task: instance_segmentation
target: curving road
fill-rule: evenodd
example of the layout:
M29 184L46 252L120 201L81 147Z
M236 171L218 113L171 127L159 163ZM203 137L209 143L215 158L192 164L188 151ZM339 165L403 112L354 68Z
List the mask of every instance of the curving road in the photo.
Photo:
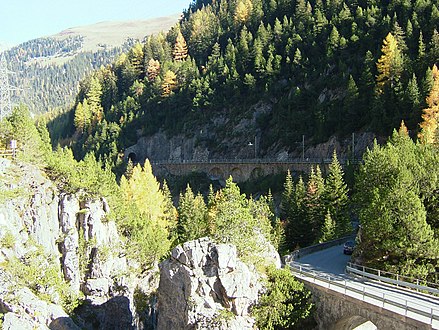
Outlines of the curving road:
M348 295L366 302L373 304L431 325L433 329L439 329L439 298L432 295L423 294L413 290L406 289L374 280L349 275L344 272L347 264L351 257L343 254L343 245L338 245L301 257L290 264L292 270L300 278Z
M332 247L310 254L304 256L297 260L296 262L322 272L337 275L344 275L346 266L350 260L350 256L343 254L343 244L336 246Z

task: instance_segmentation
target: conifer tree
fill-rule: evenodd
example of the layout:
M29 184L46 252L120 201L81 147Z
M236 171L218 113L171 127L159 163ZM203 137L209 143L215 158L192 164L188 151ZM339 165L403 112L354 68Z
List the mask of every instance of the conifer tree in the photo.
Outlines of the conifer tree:
M181 32L179 30L175 41L173 52L173 57L175 61L182 61L186 59L188 55L188 50L186 41L184 37Z
M357 249L366 265L389 270L420 278L426 278L436 272L435 267L439 253L439 244L431 227L427 222L427 211L423 203L423 196L430 195L437 183L430 182L431 175L437 173L437 164L433 165L424 158L429 149L424 146L413 142L407 134L407 129L402 126L399 132L395 131L387 144L382 147L375 142L373 149L365 153L364 164L361 168L356 181L356 192L355 201L359 208L359 215L361 226L361 232L360 243Z
M376 79L377 81L377 90L379 94L384 93L385 86L389 85L390 87L394 87L402 71L402 56L401 52L398 47L397 39L390 32L383 41L383 44L381 50L382 54L377 63L377 68L378 74Z
M292 177L290 172L288 169L284 185L284 189L281 197L281 201L280 208L281 214L280 214L282 219L289 219L287 218L291 216L291 209L293 205L294 201L294 185Z
M348 209L348 189L343 177L344 175L343 170L337 158L336 150L334 150L331 164L329 166L329 172L325 184L325 188L323 198L327 211L335 225L333 234L337 237L341 237L349 234L352 230Z
M148 63L147 70L147 77L150 82L153 82L160 72L160 62L157 60L153 60L155 59L151 58Z
M84 133L87 128L91 124L91 120L92 114L91 112L88 104L88 100L85 98L82 103L80 101L78 104L75 109L74 119L74 123L76 130L80 133Z
M215 196L210 196L208 203L208 216L214 224L214 228L212 235L217 241L236 245L239 255L248 262L255 263L258 255L263 247L260 243L261 238L270 241L271 235L271 227L270 220L267 216L267 206L262 206L251 200L247 200L245 196L241 194L239 188L230 177L226 182L226 187L215 194ZM265 212L255 212L255 206L258 210L262 209Z
M319 242L324 242L332 240L337 237L335 234L336 231L335 224L331 216L329 209L328 209L326 214L325 217L322 229L322 233Z
M324 180L321 173L320 167L317 165L316 170L312 167L309 179L307 185L305 201L307 218L310 224L310 234L312 242L318 241L321 235L321 232L324 221L325 211L325 206L322 197L324 193L325 189Z
M238 0L236 6L235 12L234 14L235 26L240 26L238 25L248 21L252 12L253 6L253 4L251 0Z
M429 94L426 101L428 108L424 109L422 116L422 121L420 125L421 131L419 134L419 138L422 143L434 144L439 142L439 88L439 70L435 64L432 69L433 83Z
M203 198L200 194L194 195L190 186L188 185L184 194L180 194L180 198L178 208L178 239L180 243L199 238L207 235L208 231L206 219L206 213L207 209Z
M100 82L97 77L92 77L90 82L90 86L89 90L87 94L87 98L89 107L92 117L92 124L100 123L103 118L103 108L101 102L102 91L102 87Z
M172 242L169 238L169 234L174 225L170 216L166 214L168 202L157 181L153 175L151 166L148 160L146 160L144 166L136 165L133 170L131 178L127 179L123 175L120 181L121 194L124 207L119 210L119 224L124 235L129 238L129 249L141 263L143 267L149 267L160 259L163 255L169 251Z
M138 42L131 48L128 54L128 58L132 66L134 75L135 75L134 79L143 79L143 78L145 74L144 67L144 54L142 45Z
M437 63L437 59L439 58L439 33L436 28L433 31L433 36L432 34L431 40L429 44L429 49L428 54L430 64L431 63Z
M425 61L425 45L422 31L420 31L418 42L418 49L417 58L417 62L420 67L423 67L423 65Z
M165 97L169 96L176 87L177 85L177 78L176 74L172 71L171 70L167 70L164 76L162 84L162 96Z

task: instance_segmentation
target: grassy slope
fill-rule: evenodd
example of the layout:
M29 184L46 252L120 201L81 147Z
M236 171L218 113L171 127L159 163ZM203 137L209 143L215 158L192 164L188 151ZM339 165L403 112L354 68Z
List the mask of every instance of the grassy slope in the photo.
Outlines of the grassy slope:
M128 37L141 40L146 36L151 34L155 34L161 31L166 31L178 21L180 14L170 16L150 19L146 20L126 21L110 21L102 22L91 25L70 28L55 35L54 37L62 38L68 36L73 36L80 35L84 37L84 43L82 51L96 51L104 45L115 47L121 45Z

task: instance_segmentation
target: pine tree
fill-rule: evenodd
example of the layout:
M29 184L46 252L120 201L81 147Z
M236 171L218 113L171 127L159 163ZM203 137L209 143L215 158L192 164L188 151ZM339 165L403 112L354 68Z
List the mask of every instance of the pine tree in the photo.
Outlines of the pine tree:
M290 172L288 169L284 185L284 189L282 194L280 208L281 213L280 214L282 219L288 219L291 214L291 209L294 202L294 185L292 177Z
M335 234L336 231L335 224L331 216L329 209L328 209L326 214L325 217L321 236L319 240L320 243L332 240L337 237Z
M335 25L334 25L332 29L328 38L327 45L327 56L333 56L334 52L336 51L340 44L340 36L338 31Z
M309 234L312 242L316 242L319 239L324 221L325 211L325 206L322 197L325 190L325 186L323 178L321 172L320 168L317 164L316 170L312 167L306 190L305 204L307 208L306 213L307 219L311 225Z
M164 197L164 211L162 216L164 223L167 223L167 229L169 233L168 237L172 245L176 243L178 237L177 230L177 225L178 213L173 203L172 196L166 180L162 183L161 191Z
M415 144L408 135L406 128L402 127L399 132L395 131L387 144L382 147L375 142L374 147L363 156L364 164L360 169L356 183L356 189L355 202L358 207L361 226L361 232L360 243L357 249L365 264L416 277L426 278L435 272L436 261L439 254L439 243L427 221L427 213L423 201L423 196L429 195L436 189L437 179L432 186L429 179L437 173L437 165L431 165L425 156L428 148L420 144Z
M250 18L251 12L252 14L253 5L251 0L238 0L236 6L235 12L234 14L235 26L239 26L241 24L247 22Z
M428 54L429 59L429 63L437 63L437 59L439 58L439 33L436 28L433 30L433 34L430 41L428 49L429 49Z
M298 181L295 186L293 204L291 205L290 218L286 228L286 237L287 245L293 250L299 247L305 247L309 245L313 242L312 229L311 221L308 217L306 199L306 188L302 177L300 176Z
M181 243L208 235L208 231L206 219L206 215L207 209L203 198L199 193L195 196L188 184L184 194L180 194L180 198L178 208L178 225L177 229L178 233L178 241Z
M228 243L236 245L239 255L245 260L254 264L257 260L262 248L259 240L264 239L270 242L271 232L271 227L270 220L268 216L269 208L267 205L262 205L251 200L247 200L245 196L241 194L239 188L230 177L226 182L226 187L215 194L215 196L210 196L208 203L208 213L209 221L214 224L214 231L211 233L214 239L223 243Z
M418 46L417 61L418 64L421 68L424 67L425 59L425 45L422 31L420 31L418 42Z
M74 124L77 131L82 134L88 128L91 123L91 119L92 115L88 104L88 100L85 98L82 103L80 101L78 104L75 109L74 120Z
M135 76L134 79L143 79L145 73L144 68L145 67L144 62L144 56L143 47L140 43L136 43L130 50L128 54L128 58L130 62L133 69L133 72Z
M101 102L102 91L102 87L100 82L97 77L92 77L90 81L90 86L89 90L87 94L87 98L89 107L92 117L92 124L100 123L102 120L104 115L103 112L103 108Z
M323 197L326 208L335 224L334 233L335 237L342 237L352 232L352 228L349 216L348 203L348 189L343 177L344 175L343 170L337 158L336 150L334 150L331 164L329 166L329 172L325 184L325 189Z

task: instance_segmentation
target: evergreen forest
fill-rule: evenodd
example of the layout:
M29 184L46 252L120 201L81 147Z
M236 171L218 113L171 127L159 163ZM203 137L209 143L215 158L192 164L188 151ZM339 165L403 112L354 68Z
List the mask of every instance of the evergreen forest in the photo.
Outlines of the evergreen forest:
M438 11L436 2L427 0L382 2L374 1L287 1L238 0L234 1L195 1L188 8L182 20L167 33L148 37L144 43L138 43L113 63L95 72L83 81L73 109L52 125L53 139L58 140L74 136L74 154L79 158L92 151L99 159L112 162L117 167L118 152L137 142L138 134L147 135L163 130L172 135L182 131L186 134L220 113L232 120L242 118L253 105L261 101L272 104L273 111L256 122L266 149L277 143L292 149L304 134L314 143L325 141L332 136L343 137L353 132L370 131L380 136L388 136L404 121L412 137L418 134L423 109L427 108L427 98L432 91L434 77L433 68L439 57Z
M438 138L439 74L437 66L439 60L438 3L430 0L378 2L374 1L318 1L254 0L216 1L193 1L180 21L169 32L147 37L144 43L137 43L113 63L94 72L82 82L73 109L47 122L54 146L60 142L72 148L67 153L81 163L91 159L115 174L121 188L128 189L130 178L139 168L123 161L120 152L137 141L139 134L147 136L162 129L171 135L193 129L218 113L240 117L259 101L273 103L273 113L257 122L268 140L288 146L304 132L316 142L360 131L370 131L389 140L381 146L377 144L365 153L362 164L349 190L335 151L329 172L325 178L317 166L308 177L294 178L287 173L279 211L270 205L270 192L263 207L254 205L264 199L241 201L249 214L243 218L251 219L252 209L267 209L264 213L275 235L274 241L284 254L297 248L343 236L352 230L351 219L359 219L362 231L358 251L365 264L431 279L437 270L438 248ZM206 235L216 235L210 231L223 225L209 221L216 196L212 190L207 199L188 188L180 193L179 222L171 231L168 220L156 225L171 232L182 241ZM127 233L137 235L145 229L139 224L136 230L126 228ZM161 207L170 217L172 206ZM146 160L144 171L151 172ZM229 180L226 189L234 185Z
M127 50L134 44L134 40L129 39L119 47L102 47L96 51L81 51L84 42L81 36L72 36L64 38L47 37L30 40L3 53L12 73L9 77L10 83L15 89L13 93L13 102L18 104L23 102L27 104L32 113L37 114L48 112L58 113L63 109L71 107L74 102L79 86L79 81L102 66L112 62L118 55Z
M25 106L20 106L0 124L1 144L16 138L21 148L20 157L41 167L63 190L93 196L107 196L112 209L112 216L124 237L128 253L136 257L140 273L167 257L171 248L186 241L208 236L219 242L234 244L243 260L265 270L270 278L281 278L278 283L288 283L281 289L295 291L303 304L296 319L286 322L284 313L293 303L280 294L275 298L267 296L279 289L275 283L255 311L260 326L278 329L300 324L311 312L307 291L297 287L287 276L267 268L259 250L261 241L271 242L282 255L310 245L356 234L355 260L364 265L437 283L439 267L439 20L439 2L434 0L357 1L337 0L197 0L192 2L179 21L170 31L149 37L135 44L113 62L94 71L82 81L74 104L69 111L41 116L35 123ZM229 117L231 124L251 113L252 107L260 102L271 104L273 111L256 122L268 150L274 144L292 150L304 134L315 144L333 137L342 138L356 132L373 132L379 139L365 152L349 181L335 151L328 169L324 174L319 166L312 167L308 175L285 174L281 193L254 191L246 196L230 177L221 188L197 191L189 185L173 196L167 182L154 177L149 159L139 163L124 160L123 152L141 137L160 132L189 135L218 114ZM280 299L276 316L268 314L274 299ZM233 126L224 134L233 135Z

